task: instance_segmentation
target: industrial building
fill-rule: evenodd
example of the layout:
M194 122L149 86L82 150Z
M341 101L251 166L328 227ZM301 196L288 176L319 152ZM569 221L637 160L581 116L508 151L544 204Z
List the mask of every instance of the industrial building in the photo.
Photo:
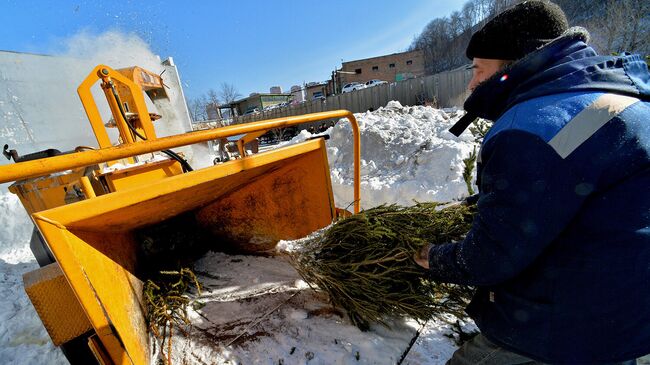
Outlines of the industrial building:
M417 77L424 76L425 72L423 51L419 50L404 52L376 57L350 61L342 63L342 68L333 72L333 78L335 82L337 91L340 91L343 85L352 82L364 83L370 80L375 79L391 82L404 80Z

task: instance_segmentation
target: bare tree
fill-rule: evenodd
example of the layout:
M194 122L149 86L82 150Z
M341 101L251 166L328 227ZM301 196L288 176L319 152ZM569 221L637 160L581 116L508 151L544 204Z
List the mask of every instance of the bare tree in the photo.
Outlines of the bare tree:
M461 12L464 24L466 28L471 28L480 21L475 4L471 1L465 3Z
M627 20L623 25L624 26L618 51L619 53L625 51L631 52L650 53L650 3L646 0L623 0L616 3L622 7L622 11Z
M646 53L650 52L650 42L649 38L650 26L650 3L644 0L607 0L604 5L604 10L601 15L587 23L592 35L593 43L601 54L605 54L620 53L624 51Z
M426 72L430 74L458 67L468 62L465 56L465 48L471 37L472 33L488 19L494 15L496 10L515 3L522 0L468 0L460 11L453 12L450 17L436 18L427 25L420 35L415 38L409 49L420 49L424 52Z
M494 0L472 0L475 4L478 14L479 18L482 20L488 19L492 14L494 7Z
M610 1L612 0L606 2L606 6L605 14L589 22L589 27L592 31L592 41L595 46L601 53L608 54L616 51L616 47L615 42L621 29L622 24L628 20L624 18L624 12L621 6L618 5L618 1Z
M223 103L227 104L232 102L236 100L242 96L238 91L234 84L232 84L225 82L220 83L219 95L220 99Z
M498 14L508 8L514 5L523 1L524 0L494 0L494 2L492 8L492 12L491 16L494 16Z
M564 10L571 25L587 26L592 35L592 43L601 54L618 53L625 51L646 55L650 53L650 0L553 0ZM465 56L465 49L473 33L495 16L507 8L523 1L521 0L467 0L460 11L453 12L450 17L435 18L427 24L420 34L414 38L409 49L414 50L423 50L426 74L431 74L452 69L469 63Z
M196 122L206 120L207 118L206 106L208 102L204 95L198 97L189 99L188 103L187 103L191 118L193 122Z
M647 55L650 54L650 2L643 0L630 0L631 6L630 12L631 16L630 26L632 26L629 44L629 50L633 52L641 52Z
M234 85L225 82L220 85L219 90L209 89L206 93L195 98L188 99L187 105L193 122L202 121L209 119L209 117L220 119L219 106L223 103L229 103L241 97ZM215 113L209 112L207 111L210 110Z
M453 34L448 18L437 18L428 23L424 30L413 42L411 49L421 49L424 54L426 72L430 74L446 70L452 67L451 57L453 56L449 49L450 44Z
M219 105L221 101L218 95L217 91L216 91L212 88L207 91L206 96L208 103L216 105Z
M206 101L205 110L206 108L206 115L207 119L221 119L220 113L219 111L219 107L221 103L218 94L215 90L211 88L207 92L205 97Z

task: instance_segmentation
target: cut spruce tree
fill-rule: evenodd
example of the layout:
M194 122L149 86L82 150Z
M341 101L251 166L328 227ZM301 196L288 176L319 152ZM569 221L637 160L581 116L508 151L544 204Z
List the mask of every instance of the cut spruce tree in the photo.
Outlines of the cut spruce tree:
M426 271L414 262L414 254L429 244L439 244L461 240L470 229L474 208L459 204L442 209L440 203L418 203L410 207L385 205L369 209L340 220L326 228L300 241L289 253L292 264L307 283L313 288L327 293L333 305L344 309L352 322L362 330L366 330L372 322L385 324L386 317L410 317L421 321L446 313L455 315L460 318L464 317L463 311L473 292L473 288L435 282L427 278Z

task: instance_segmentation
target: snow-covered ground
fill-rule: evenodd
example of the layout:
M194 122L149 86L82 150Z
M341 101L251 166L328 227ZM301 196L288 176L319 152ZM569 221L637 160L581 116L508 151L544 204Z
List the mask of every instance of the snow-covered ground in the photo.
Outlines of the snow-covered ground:
M176 363L205 364L393 364L402 356L420 325L405 319L390 320L390 328L374 325L369 332L362 332L348 322L344 314L330 307L324 295L309 289L289 264L281 257L234 256L211 252L197 262L195 269L205 288L200 300L205 306L190 313L195 328L188 340L176 335L172 353ZM473 148L472 137L467 133L456 139L445 130L461 116L460 112L447 112L426 107L404 107L392 101L387 107L373 112L357 114L362 135L362 206L369 207L385 203L411 204L415 201L448 201L468 195L462 176L462 161ZM15 195L0 195L0 292L0 364L64 364L65 360L60 351L52 346L48 336L23 290L21 274L38 267L28 248L32 225ZM348 123L341 122L327 132L332 137L327 143L334 192L337 206L345 208L352 202L352 136ZM446 335L451 333L450 325L440 320L431 320L426 325L402 364L444 364L457 347ZM302 132L292 143L311 136L306 132Z
M9 193L0 195L0 253L0 364L30 365L35 364L66 364L65 358L60 351L51 344L50 339L26 294L23 287L22 274L39 267L29 249L29 240L31 236L33 225L23 208L17 196Z
M199 279L206 287L199 300L206 305L198 311L190 311L194 329L190 338L176 340L172 353L175 363L181 364L184 360L190 363L231 364L318 364L324 365L347 364L395 364L401 357L420 326L412 320L391 320L389 328L376 324L367 332L362 332L348 322L344 314L328 305L326 296L310 289L287 262L280 258L233 256L211 252L196 263L195 270ZM432 320L428 324L419 341L402 364L443 364L456 349L451 340L442 334L451 332L447 323Z

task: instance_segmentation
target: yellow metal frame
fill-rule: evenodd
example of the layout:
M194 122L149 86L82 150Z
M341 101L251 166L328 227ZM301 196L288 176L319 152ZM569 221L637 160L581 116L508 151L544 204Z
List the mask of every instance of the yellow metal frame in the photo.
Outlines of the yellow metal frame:
M197 131L184 134L117 146L52 157L45 159L35 160L0 166L0 183L41 176L57 172L104 162L112 161L162 150L244 134L266 131L277 128L282 128L309 122L331 119L345 118L351 123L354 142L354 212L358 213L360 209L360 136L358 124L353 114L345 109L325 112L273 119L251 123L228 126L210 130ZM93 101L94 108L86 109L89 118L96 113L93 117L96 123L99 113ZM108 137L102 124L102 133ZM101 65L95 69L101 71Z
M245 147L248 143L253 141L257 138L263 135L268 131L265 130L261 131L250 133L240 138L237 142L237 146L239 153L242 157L246 156L246 151Z
M280 218L261 217L268 222L282 222L271 227L251 225L238 215L230 217L241 222L240 232L249 233L256 227L263 234L278 237L298 238L329 223L338 214L334 205L324 140L318 139L246 157L245 145L270 130L322 120L345 118L351 123L353 135L354 175L354 213L360 211L360 134L357 122L351 111L339 110L249 123L161 138L157 138L139 85L120 72L99 64L78 87L78 93L101 149L0 166L0 183L40 177L57 172L125 159L162 150L240 135L245 135L237 142L242 158L213 167L150 181L157 175L143 174L114 193L96 196L88 176L80 176L80 184L87 198L72 205L65 205L31 214L35 223L45 238L71 287L96 333L91 343L94 352L100 354L103 362L121 364L145 364L149 358L142 304L142 282L137 276L137 245L133 236L134 229L151 224L156 224L181 212L196 211L197 216L215 217L211 209L218 211L224 207L235 207L242 202L250 205L253 199L243 199L259 192L258 187L295 189L299 194L284 194L291 197L302 197L303 201L287 202L267 211L287 213ZM113 147L90 89L99 80L124 144ZM140 141L123 117L113 92L117 85L131 93L132 111L138 114L138 121L132 126L148 140ZM268 207L269 201L259 200L255 207ZM291 210L298 205L308 214ZM128 176L130 172L125 170L114 175ZM322 204L325 197L330 204ZM291 185L284 181L300 183Z
M59 346L91 330L92 326L87 318L86 314L67 281L58 263L53 263L22 275L25 290L36 311L55 346Z
M81 177L83 177L86 169L78 168L69 173L43 177L38 179L32 179L17 182L9 186L8 190L17 195L26 211L30 214L49 209L66 204L66 191L73 189ZM11 165L5 165L10 167Z
M110 86L116 81L128 88L135 104L135 108L134 112L138 114L139 122L139 128L144 135L149 141L157 138L145 102L143 94L139 86L121 73L105 65L98 65L93 70L84 80L77 89L78 94L97 140L100 148L110 148L112 145L91 91L91 88L97 81L102 80L102 88L104 92L121 137L125 143L134 143L136 140L120 112L111 90ZM131 157L138 154L136 154L124 157Z
M313 214L310 229L316 229L328 224L336 215L330 187L325 143L321 138L227 162L223 164L159 180L148 185L104 195L33 214L34 221L48 242L55 257L83 308L100 341L115 364L148 364L148 344L143 312L142 282L137 276L137 244L132 232L137 228L158 223L182 212L210 209L210 202L221 197L229 197L236 186L258 181L272 175L285 176L283 168L290 168L302 159L302 175L315 168L313 179L322 181L319 194L297 194L312 200L304 207L322 210ZM322 204L318 197L322 196L323 190L327 190L329 204ZM284 219L289 225L302 226L297 220ZM313 161L322 161L320 165L314 166ZM302 216L309 216L301 212L293 212Z
M155 181L182 174L182 168L179 162L175 160L167 159L151 162L141 165L137 165L104 173L98 173L97 178L106 184L111 192L119 191L133 188L139 186L148 185Z

